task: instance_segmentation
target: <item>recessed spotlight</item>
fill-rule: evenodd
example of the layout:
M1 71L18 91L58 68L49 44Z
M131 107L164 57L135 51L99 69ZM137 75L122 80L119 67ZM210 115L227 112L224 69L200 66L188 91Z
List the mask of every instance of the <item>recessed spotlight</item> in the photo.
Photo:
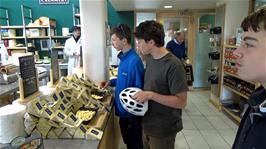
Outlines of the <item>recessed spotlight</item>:
M165 5L164 8L166 9L170 9L174 7L171 5Z

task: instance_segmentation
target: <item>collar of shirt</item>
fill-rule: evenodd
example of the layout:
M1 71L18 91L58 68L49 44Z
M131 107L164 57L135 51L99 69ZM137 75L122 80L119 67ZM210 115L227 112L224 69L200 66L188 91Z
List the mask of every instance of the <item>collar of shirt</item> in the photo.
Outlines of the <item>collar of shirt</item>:
M263 84L262 84L265 89L266 89L266 83L265 83Z
M183 43L179 43L175 38L173 39L176 44L181 45Z
M134 49L132 47L131 49L124 53L122 51L118 54L118 58L121 60L124 60L127 56L128 55L133 52Z

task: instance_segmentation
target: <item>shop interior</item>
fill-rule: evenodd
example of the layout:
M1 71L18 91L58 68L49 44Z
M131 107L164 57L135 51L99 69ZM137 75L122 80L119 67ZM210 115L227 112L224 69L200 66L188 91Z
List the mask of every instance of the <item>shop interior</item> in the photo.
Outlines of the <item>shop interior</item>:
M20 139L24 140L24 144L31 145L37 142L39 146L49 149L63 148L120 149L126 149L120 134L118 118L115 114L114 101L114 88L109 87L103 89L98 87L101 81L117 77L119 66L118 51L113 47L110 32L113 27L123 23L129 25L132 31L142 22L148 20L156 20L163 25L165 33L165 44L172 40L176 32L181 31L185 33L185 39L187 58L184 62L189 89L188 93L187 106L182 110L183 130L176 135L175 149L231 149L244 110L250 95L261 84L243 79L237 75L237 70L235 66L235 59L232 53L240 45L242 32L240 24L245 17L266 4L266 0L174 0L38 0L0 0L0 30L1 38L0 43L1 47L0 76L0 148L12 145ZM73 36L72 31L73 26L79 27L81 31L80 58L80 64L73 69L74 74L68 75L69 60L64 51L66 40ZM136 47L136 40L132 38L132 47ZM35 136L30 134L39 134Z

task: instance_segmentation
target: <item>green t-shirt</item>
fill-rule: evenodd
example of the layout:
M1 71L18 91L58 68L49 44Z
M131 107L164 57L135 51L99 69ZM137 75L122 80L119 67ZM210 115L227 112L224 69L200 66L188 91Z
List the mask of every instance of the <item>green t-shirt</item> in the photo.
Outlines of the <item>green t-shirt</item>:
M168 53L163 57L159 59L153 59L151 56L147 57L146 66L145 76L144 81L144 91L152 91L164 95L174 95L188 90L186 76L184 66L179 59L172 54ZM179 131L183 129L182 120L182 113L181 109L177 109L162 105L162 104L149 100L149 108L142 120L143 127L145 134L156 137L163 137L177 133Z

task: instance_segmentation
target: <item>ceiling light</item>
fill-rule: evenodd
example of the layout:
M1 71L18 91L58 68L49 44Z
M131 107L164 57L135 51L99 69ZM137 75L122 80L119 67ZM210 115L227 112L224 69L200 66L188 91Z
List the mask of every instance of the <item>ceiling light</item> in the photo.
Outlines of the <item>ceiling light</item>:
M165 5L164 8L166 9L170 9L174 7L171 5Z

